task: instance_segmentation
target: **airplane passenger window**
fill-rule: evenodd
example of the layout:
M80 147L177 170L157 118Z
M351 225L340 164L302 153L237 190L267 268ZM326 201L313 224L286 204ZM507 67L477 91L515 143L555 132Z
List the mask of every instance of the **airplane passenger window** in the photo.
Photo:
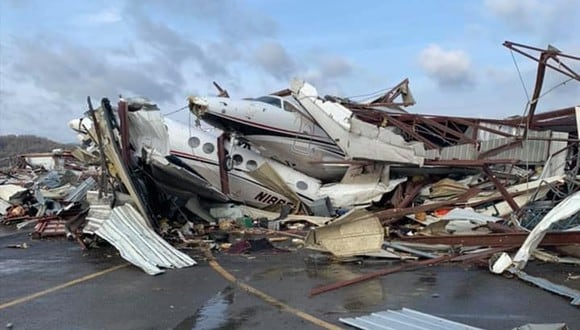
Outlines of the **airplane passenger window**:
M256 99L255 100L275 106L279 108L281 108L281 100L275 97L268 96L264 96Z
M296 184L297 188L301 190L306 190L308 187L307 183L303 181L298 181Z
M250 171L253 171L257 169L257 162L253 160L249 160L246 164L246 168Z
M215 149L214 145L213 144L208 142L203 145L203 151L207 154L208 154L212 153Z
M195 148L199 146L200 144L200 139L197 137L190 137L188 141L188 144L191 148Z
M234 164L237 166L238 165L242 164L243 162L243 157L241 155L237 154L236 153L233 157Z

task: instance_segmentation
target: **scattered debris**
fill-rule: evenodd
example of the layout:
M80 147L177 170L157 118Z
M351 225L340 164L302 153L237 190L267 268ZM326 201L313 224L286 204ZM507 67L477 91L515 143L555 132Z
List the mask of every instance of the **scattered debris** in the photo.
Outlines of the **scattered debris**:
M381 276L445 262L460 262L488 266L493 273L508 273L546 289L572 298L577 303L579 293L521 272L531 257L555 263L578 264L577 253L580 240L580 172L579 105L535 114L542 85L543 71L549 67L579 82L580 78L559 61L579 58L561 53L508 42L504 45L538 61L538 79L527 115L496 119L418 114L405 111L415 102L406 79L390 91L367 102L357 102L338 96L322 96L312 84L298 79L291 81L289 89L256 98L233 99L220 87L218 97L189 96L187 108L197 118L195 127L165 118L157 105L144 98L121 98L115 106L105 97L95 109L89 97L85 116L68 123L82 141L77 151L55 150L50 153L22 155L16 166L0 172L0 224L24 229L34 224L32 238L67 237L87 249L106 241L118 249L122 257L154 276L165 269L193 266L197 262L176 248L226 251L232 255L263 250L278 252L304 247L327 253L328 260L342 262L356 258L385 258L401 260L400 264L352 279L312 289L311 296ZM401 312L387 311L389 317L409 316L413 311L405 309ZM558 67L551 66L546 59L558 59ZM526 52L540 52L538 59ZM24 242L13 247L28 248ZM508 254L520 248L513 258Z
M407 308L403 308L400 310L388 310L354 318L339 318L340 322L358 329L410 329L434 329L449 330L453 329L462 330L482 330L482 329L431 315Z

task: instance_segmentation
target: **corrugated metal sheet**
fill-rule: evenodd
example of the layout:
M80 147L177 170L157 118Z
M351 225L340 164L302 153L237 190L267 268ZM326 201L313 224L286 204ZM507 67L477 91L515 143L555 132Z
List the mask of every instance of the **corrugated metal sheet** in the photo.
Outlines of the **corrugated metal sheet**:
M580 291L561 285L553 283L545 279L529 275L523 271L512 268L507 270L522 280L533 284L548 291L564 296L566 296L572 299L571 304L575 306L580 306Z
M479 154L502 146L514 141L514 138L497 138L499 139L485 140L480 142L480 147L478 152L473 144L464 144L441 148L440 153L435 150L428 150L426 154L426 159L433 159L437 157L442 160L451 160L453 159L468 160L478 159ZM521 161L537 163L542 163L548 158L550 149L550 141L532 140L522 141L522 147L517 146L489 157L489 159L517 159ZM530 137L549 138L551 134L550 130L545 132L530 132Z
M87 222L83 229L83 233L95 234L95 231L99 229L106 220L110 217L112 210L108 204L91 204L89 211L86 218Z
M359 329L378 330L399 330L412 330L416 329L433 330L439 329L442 330L465 329L481 330L482 329L441 318L406 308L400 310L390 310L378 312L363 316L354 318L339 318L341 322Z
M96 187L97 183L92 177L90 177L85 180L78 186L72 191L69 194L65 199L66 202L78 202L85 198L87 192L95 187Z
M163 268L181 268L195 265L196 263L192 258L176 249L159 236L154 230L149 227L147 221L129 204L113 208L110 218L102 222L101 226L94 233L106 240L117 248L120 252L122 257L133 264L141 268L147 273L151 275L156 275L164 272Z

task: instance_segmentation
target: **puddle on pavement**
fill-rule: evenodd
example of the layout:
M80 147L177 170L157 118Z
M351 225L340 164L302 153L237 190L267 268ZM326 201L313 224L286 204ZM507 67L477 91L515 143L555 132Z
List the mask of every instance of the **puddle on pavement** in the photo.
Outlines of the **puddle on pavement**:
M417 281L417 285L418 287L423 286L432 287L436 286L437 282L437 278L435 273L431 272L418 272L417 275L418 276Z
M232 330L236 329L242 324L256 314L256 309L253 307L243 309L238 315L230 315L228 310L234 301L234 289L228 286L206 302L197 310L195 314L185 319L174 328L176 330L187 330L217 329Z
M293 278L305 275L306 269L297 267L295 268L287 268L277 267L275 268L271 268L255 274L251 277L256 280L271 279L277 279L282 280L285 278Z

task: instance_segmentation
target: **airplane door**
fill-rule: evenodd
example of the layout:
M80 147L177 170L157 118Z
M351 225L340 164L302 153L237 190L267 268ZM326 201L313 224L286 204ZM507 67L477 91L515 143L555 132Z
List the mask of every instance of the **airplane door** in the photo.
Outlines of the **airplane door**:
M293 141L292 151L298 153L302 155L310 155L312 152L312 136L314 133L314 126L312 122L311 122L302 115L298 115L300 122L300 133L302 134L296 136Z

